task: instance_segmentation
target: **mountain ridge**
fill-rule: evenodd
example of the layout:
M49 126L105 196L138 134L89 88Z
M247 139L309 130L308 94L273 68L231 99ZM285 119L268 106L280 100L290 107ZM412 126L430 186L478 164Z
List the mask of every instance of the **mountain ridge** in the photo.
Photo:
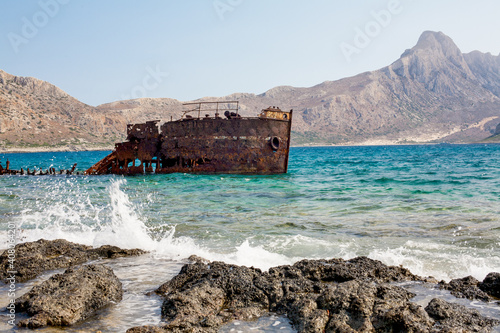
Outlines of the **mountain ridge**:
M415 46L404 51L399 59L380 69L333 81L326 81L310 87L276 86L260 94L236 93L221 97L205 97L195 101L239 100L242 115L250 116L255 115L263 108L271 105L294 109L292 144L350 144L451 142L464 143L480 141L492 137L500 123L500 57L477 51L463 54L451 38L440 32L424 31ZM170 98L145 98L108 103L93 107L80 102L49 83L33 78L17 77L0 70L0 148L45 146L72 149L111 148L114 142L124 139L127 123L141 122L158 119L164 121L180 118L183 102Z

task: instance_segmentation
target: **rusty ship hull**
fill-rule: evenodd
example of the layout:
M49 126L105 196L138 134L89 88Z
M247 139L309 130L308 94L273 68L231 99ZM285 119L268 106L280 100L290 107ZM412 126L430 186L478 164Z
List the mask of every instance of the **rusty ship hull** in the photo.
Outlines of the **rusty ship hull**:
M198 111L198 118L185 114L180 120L170 121L158 126L158 121L127 125L127 141L116 144L112 153L86 171L86 174L118 174L129 175L149 173L165 174L170 173L219 173L242 174L278 174L287 172L289 155L292 112L285 112L273 106L263 110L258 117L241 117L237 113L226 110L224 118L220 116L222 102L216 102L215 115L206 114L201 118L202 106L209 103L194 103L198 107L189 111Z

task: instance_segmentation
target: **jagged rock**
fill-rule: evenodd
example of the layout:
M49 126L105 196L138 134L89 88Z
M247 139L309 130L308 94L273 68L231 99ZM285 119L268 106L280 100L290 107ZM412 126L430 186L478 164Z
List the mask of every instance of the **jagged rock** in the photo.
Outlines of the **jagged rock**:
M32 288L29 292L17 299L15 304L17 312L25 312L32 317L19 322L18 326L22 327L35 328L46 326L68 326L90 317L98 310L122 299L122 285L111 269L103 265L86 265L76 268L69 268L62 274L56 274L46 281Z
M319 297L317 301L318 307L327 310L330 318L325 331L334 332L343 332L354 331L359 332L390 331L423 332L429 330L434 324L422 307L411 303L410 300L414 295L402 288L385 284L378 284L370 282L352 280L348 282L338 284L330 288ZM308 322L304 318L298 318L293 321L301 323ZM298 330L309 333L310 329ZM322 332L316 328L315 332Z
M466 298L471 300L476 299L488 302L490 298L487 293L486 293L479 288L479 281L472 276L468 276L460 279L454 279L447 283L442 281L438 284L442 288L450 291L452 295L458 298Z
M366 257L359 257L346 261L342 259L318 260L303 260L296 263L292 266L281 266L269 269L269 274L279 277L287 277L302 276L308 280L314 281L333 282L343 282L358 279L368 279L379 282L412 281L423 280L423 278L415 275L405 268L393 266L388 266L379 261L370 259Z
M61 239L49 241L41 239L34 242L28 242L16 245L15 250L15 277L17 282L23 282L34 278L47 270L59 269L81 264L90 260L94 260L100 258L113 258L125 256L145 254L145 251L137 249L128 250L124 250L117 247L107 245L96 249L89 246L74 243ZM5 280L8 276L6 271L13 271L9 268L8 252L4 251L0 256L0 279Z
M146 253L146 251L139 249L122 249L116 246L104 245L98 248L92 249L87 251L90 255L95 254L99 257L104 258L108 258L112 259L121 257L136 256L141 255Z
M495 319L486 318L482 316L475 310L469 309L462 305L449 303L440 299L433 299L425 309L430 316L436 321L436 325L431 332L489 332L493 326L499 325L500 321Z
M16 259L15 263L16 277L16 281L21 282L34 278L39 275L44 271L54 269L67 267L84 263L89 260L89 256L87 252L92 247L84 245L72 243L62 239L50 241L41 239L35 242L29 242L16 245L15 249ZM6 251L0 257L0 265L3 269L8 264ZM6 270L1 270L0 274L1 280L5 279Z
M220 326L233 320L250 320L271 312L286 315L299 332L428 332L437 330L442 327L422 307L411 302L413 294L402 288L388 283L396 281L421 281L426 280L400 267L387 266L378 261L363 257L345 261L341 259L321 260L303 260L295 264L272 268L267 272L262 272L258 269L231 265L220 262L205 263L200 261L185 265L177 276L159 287L156 292L165 297L162 307L162 315L167 322L165 326L154 328L150 326L133 328L127 332L217 332ZM477 315L478 321L471 321L471 326L461 319L447 322L446 327L452 331L458 329L468 330L483 326L487 331L495 322ZM437 313L432 305L428 307L433 315Z
M245 320L256 319L268 311L268 299L263 290L254 285L254 281L263 273L258 269L241 266L229 265L222 262L214 262L207 264L199 262L183 266L178 275L158 288L157 293L167 296L162 306L162 314L169 322L168 329L192 329L200 326L206 329L212 327L216 328L233 319ZM222 307L228 311L221 311Z
M151 326L150 325L146 326L138 327L131 328L126 331L126 333L162 333L166 332L163 328L155 326Z
M485 278L482 283L478 284L480 289L488 294L493 297L500 298L500 273L494 272L488 274Z
M210 261L206 259L196 255L192 255L187 258L187 260L190 262L196 262L209 263Z

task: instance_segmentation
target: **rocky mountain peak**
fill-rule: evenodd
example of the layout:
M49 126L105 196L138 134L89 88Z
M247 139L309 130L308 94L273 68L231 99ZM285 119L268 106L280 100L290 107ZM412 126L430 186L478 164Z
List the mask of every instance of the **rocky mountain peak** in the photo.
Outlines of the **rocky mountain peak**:
M469 67L463 55L452 39L440 32L425 31L420 37L416 45L412 48L404 52L401 57L388 68L390 74L394 74L401 79L416 81L424 85L426 90L434 93L450 95L460 94L475 85L476 78Z
M411 50L415 51L419 50L430 51L440 51L446 58L453 57L460 57L462 54L460 50L450 37L441 32L425 31L421 35L417 43Z
M451 38L440 32L425 31L420 37L417 43L413 48L406 50L399 60L407 58L409 62L416 62L421 63L425 62L433 69L439 69L444 65L449 65L449 61L459 69L471 74L468 68L461 51Z

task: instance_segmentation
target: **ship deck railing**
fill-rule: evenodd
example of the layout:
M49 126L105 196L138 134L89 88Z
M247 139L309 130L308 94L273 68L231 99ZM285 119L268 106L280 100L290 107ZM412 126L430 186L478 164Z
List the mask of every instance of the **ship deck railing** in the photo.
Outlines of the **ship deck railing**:
M191 119L196 118L187 113L197 113L197 119L203 118L201 115L206 112L211 112L215 113L213 118L221 118L220 112L224 112L229 111L231 116L238 117L239 107L239 101L211 101L207 102L198 102L184 103L183 106L194 106L194 107L184 111L181 117L181 120L186 119ZM205 114L205 118L210 118L210 114ZM221 107L224 105L230 105L227 107ZM213 106L215 107L208 107L208 105ZM231 104L235 104L235 106L231 106Z

